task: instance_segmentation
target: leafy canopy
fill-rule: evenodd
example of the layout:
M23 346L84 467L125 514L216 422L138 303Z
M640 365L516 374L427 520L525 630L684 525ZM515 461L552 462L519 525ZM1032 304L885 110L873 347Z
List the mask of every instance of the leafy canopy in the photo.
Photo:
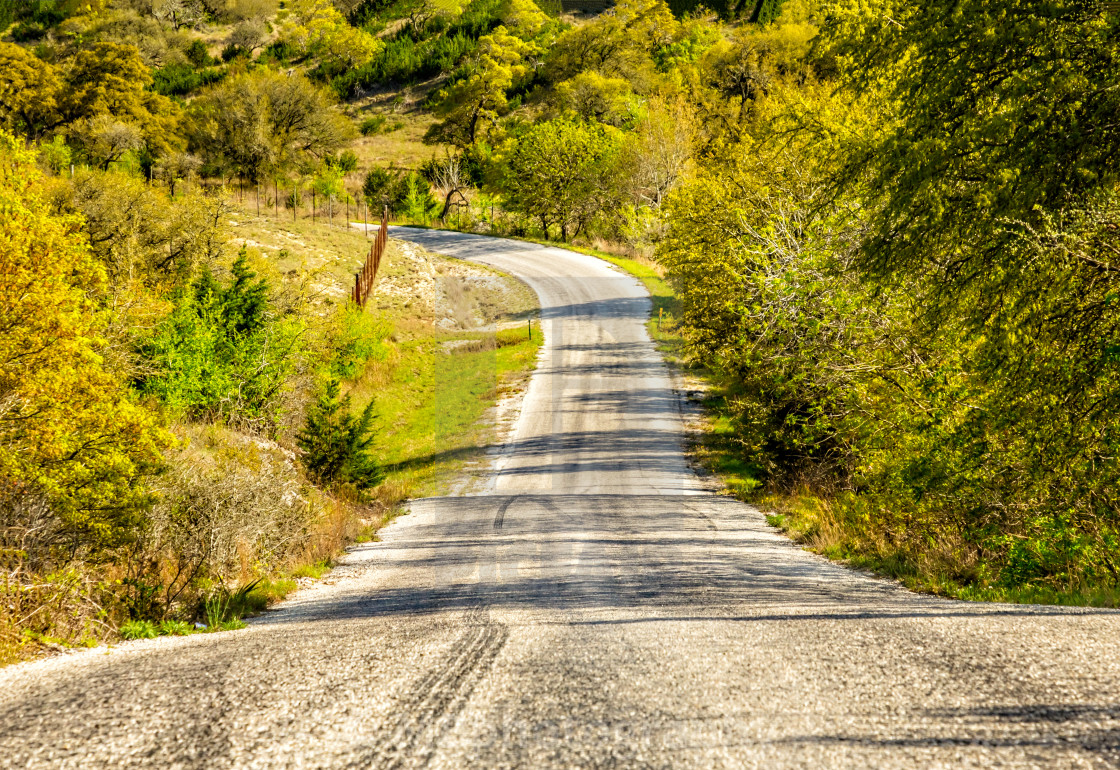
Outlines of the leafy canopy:
M95 300L105 287L105 272L89 251L78 217L52 214L34 156L9 135L0 133L0 324L0 480L30 496L43 497L60 521L67 549L97 552L125 541L135 533L149 499L143 479L157 470L161 462L160 451L171 443L153 415L133 401L118 376L104 365L102 334L107 320Z

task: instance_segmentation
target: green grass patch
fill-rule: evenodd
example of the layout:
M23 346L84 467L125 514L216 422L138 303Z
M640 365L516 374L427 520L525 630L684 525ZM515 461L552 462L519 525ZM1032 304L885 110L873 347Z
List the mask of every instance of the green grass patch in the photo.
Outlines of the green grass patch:
M121 625L119 632L122 638L127 640L146 639L157 638L160 634L160 629L155 623L145 620L131 620Z
M165 620L160 622L159 627L159 631L160 635L187 635L194 631L193 625L185 621L175 620Z
M399 499L438 494L468 461L478 459L493 440L493 428L483 416L508 389L523 381L534 366L542 335L536 328L530 340L527 326L486 333L443 333L400 342L397 357L389 364L372 362L366 376L355 385L356 403L362 406L371 397L376 403L375 452L387 474L381 490Z
M313 565L301 567L295 571L294 576L289 578L266 578L261 580L246 594L243 611L246 615L261 612L271 605L282 600L289 594L298 588L298 583L295 578L302 571L313 572L315 577L319 577L322 573L317 571Z
M302 565L293 571L290 575L294 578L306 578L319 579L329 572L332 566L330 562L325 560L321 560L314 563Z

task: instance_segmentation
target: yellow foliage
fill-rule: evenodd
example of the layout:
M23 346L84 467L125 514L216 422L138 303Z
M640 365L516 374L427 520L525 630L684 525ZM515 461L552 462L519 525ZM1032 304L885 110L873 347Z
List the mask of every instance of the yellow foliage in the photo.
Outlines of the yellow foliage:
M171 441L150 413L132 401L114 373L105 368L99 347L104 321L96 302L106 283L104 271L90 253L78 217L51 215L33 153L21 148L9 134L0 132L0 481L20 493L45 498L60 521L71 548L112 546L133 535L148 498L140 481L160 464L160 450Z
M524 39L530 39L536 36L548 22L548 18L532 0L506 0L501 9L500 16L502 24Z
M294 21L286 30L285 37L305 55L317 56L334 69L342 69L359 67L369 62L383 44L378 39L363 30L352 27L329 0L294 0L290 6Z
M39 59L18 45L0 42L0 126L8 130L19 131L36 136L56 121L57 97L61 84L55 67Z

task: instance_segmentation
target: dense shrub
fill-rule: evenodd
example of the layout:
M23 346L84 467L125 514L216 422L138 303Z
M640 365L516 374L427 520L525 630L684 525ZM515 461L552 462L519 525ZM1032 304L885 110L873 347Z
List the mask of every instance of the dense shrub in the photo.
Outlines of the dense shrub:
M217 60L210 56L207 46L200 39L194 39L184 51L186 57L193 66L198 69L202 69L216 64Z
M381 474L370 451L373 440L371 433L375 402L371 401L356 420L351 413L350 395L340 398L339 380L331 378L326 384L316 403L308 412L305 428L297 437L297 443L303 451L303 462L309 474L320 483L330 486L349 485L363 490L378 484Z
M232 281L225 287L206 269L179 298L173 311L143 343L142 354L155 372L140 382L141 391L157 397L175 413L197 419L220 419L235 425L264 430L276 426L283 388L294 366L301 332L298 322L272 316L267 284L248 269L244 247L231 267Z
M207 85L220 81L224 76L224 72L215 68L197 69L187 64L177 64L173 63L152 71L153 82L151 88L155 91L166 96L184 96Z
M362 193L366 200L369 207L376 212L387 206L391 212L397 212L403 210L404 202L408 195L407 176L403 171L392 167L387 168L375 167L367 172L362 188Z

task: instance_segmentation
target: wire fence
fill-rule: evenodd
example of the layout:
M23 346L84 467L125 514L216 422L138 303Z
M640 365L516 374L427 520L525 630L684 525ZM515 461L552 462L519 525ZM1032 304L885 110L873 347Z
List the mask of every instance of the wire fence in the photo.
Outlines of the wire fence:
M364 307L366 301L372 289L381 261L387 241L388 217L388 211L387 207L383 209L379 228L361 271L355 274L355 282L351 297L352 301L360 307Z

